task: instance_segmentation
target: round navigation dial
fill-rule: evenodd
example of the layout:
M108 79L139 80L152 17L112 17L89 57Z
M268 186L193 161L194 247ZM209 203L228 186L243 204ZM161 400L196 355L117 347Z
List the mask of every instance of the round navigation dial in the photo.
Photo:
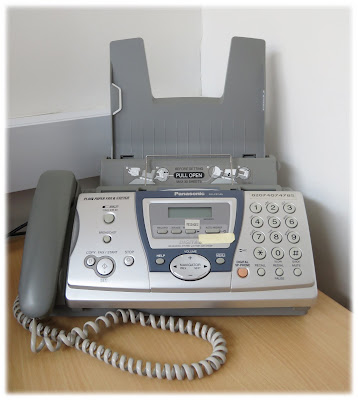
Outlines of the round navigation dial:
M180 279L188 281L192 281L197 280L203 278L208 275L211 269L210 263L205 257L195 254L183 254L173 259L170 264L170 270L174 276Z

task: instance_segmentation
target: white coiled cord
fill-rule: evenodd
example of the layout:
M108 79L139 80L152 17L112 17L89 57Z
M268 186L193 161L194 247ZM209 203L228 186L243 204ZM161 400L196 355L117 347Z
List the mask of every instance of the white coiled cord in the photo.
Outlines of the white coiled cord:
M38 353L46 346L51 352L58 351L63 342L66 346L73 347L79 350L124 371L153 378L173 380L174 379L182 380L186 378L192 381L195 377L202 378L206 375L210 375L217 370L225 363L227 350L226 343L221 333L216 331L213 327L209 327L198 322L194 324L190 319L186 323L182 318L178 318L176 323L174 317L156 316L151 314L146 316L143 312L119 309L115 312L109 311L103 316L97 317L95 321L89 321L84 324L83 329L76 327L69 332L45 326L34 318L28 317L21 311L18 295L13 306L13 313L18 322L27 330L31 331L31 351ZM95 342L88 339L89 332L88 328L92 328L97 335L100 331L101 321L106 329L120 323L130 323L134 324L138 322L143 326L150 326L155 329L168 330L185 334L193 335L209 342L213 348L212 354L204 360L190 364L175 365L155 363L154 367L150 361L145 362L121 355ZM42 338L40 344L36 347L37 336Z

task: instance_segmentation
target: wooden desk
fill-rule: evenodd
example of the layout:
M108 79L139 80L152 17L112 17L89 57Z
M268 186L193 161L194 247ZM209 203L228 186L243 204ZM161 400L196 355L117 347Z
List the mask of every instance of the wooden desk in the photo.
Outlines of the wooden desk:
M17 293L23 245L23 238L13 238L8 241L9 266L8 281L8 351L7 386L9 392L85 392L208 392L349 392L351 388L350 378L351 330L351 313L320 291L317 304L304 317L228 317L192 318L214 326L223 333L229 350L226 364L217 372L201 380L187 381L163 381L132 375L107 365L72 348L63 348L54 354L45 349L37 355L30 351L30 334L21 327L12 316L12 305ZM194 337L130 325L126 325L104 333L98 341L112 349L134 357L153 361L174 363L193 362L205 358L211 351L211 345ZM82 326L87 318L58 318L56 325L67 329L73 326Z

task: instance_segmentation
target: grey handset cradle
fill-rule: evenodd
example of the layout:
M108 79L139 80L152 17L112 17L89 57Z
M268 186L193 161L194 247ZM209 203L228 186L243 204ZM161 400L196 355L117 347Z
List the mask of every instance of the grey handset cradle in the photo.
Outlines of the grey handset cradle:
M36 191L26 236L18 298L14 308L15 318L34 333L37 319L51 315L98 315L105 310L112 309L106 317L107 324L130 321L196 335L210 341L214 353L202 364L157 368L154 373L150 366L143 370L139 361L135 367L120 361L121 368L135 373L169 378L203 377L203 364L209 374L224 364L226 351L224 338L215 330L174 321L144 316L148 313L166 315L301 315L306 313L317 297L317 288L308 223L302 193L280 187L277 182L278 163L274 157L265 155L264 136L265 92L265 44L263 40L235 37L232 41L223 98L186 98L154 99L151 92L143 42L140 38L111 42L111 99L113 147L111 157L102 161L100 187L81 193L72 172L64 171L49 171L41 176ZM43 345L50 347L50 333L60 342L79 347L79 342L87 339L76 333L61 336L42 329ZM99 358L116 365L118 360L102 349ZM91 351L83 343L82 350L87 353ZM123 308L142 310L137 313Z

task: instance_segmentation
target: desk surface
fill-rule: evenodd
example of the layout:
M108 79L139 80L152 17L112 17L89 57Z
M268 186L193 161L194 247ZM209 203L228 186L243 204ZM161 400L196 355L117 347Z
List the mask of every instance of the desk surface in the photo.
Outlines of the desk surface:
M199 317L192 320L202 321L222 332L227 342L228 352L227 362L219 371L201 380L187 381L165 381L132 375L107 365L72 348L62 348L54 354L45 349L36 355L30 351L30 334L21 327L12 316L12 305L17 293L23 245L23 237L8 239L8 348L7 361L8 365L7 384L8 392L82 392L86 391L95 392L255 392L349 392L351 388L350 378L351 350L351 313L332 299L320 292L317 303L306 316L252 317ZM212 352L210 344L191 336L171 333L130 324L104 332L98 341L116 351L138 358L156 362L189 363L203 359ZM82 326L88 318L56 318L56 325L68 329L74 326Z

